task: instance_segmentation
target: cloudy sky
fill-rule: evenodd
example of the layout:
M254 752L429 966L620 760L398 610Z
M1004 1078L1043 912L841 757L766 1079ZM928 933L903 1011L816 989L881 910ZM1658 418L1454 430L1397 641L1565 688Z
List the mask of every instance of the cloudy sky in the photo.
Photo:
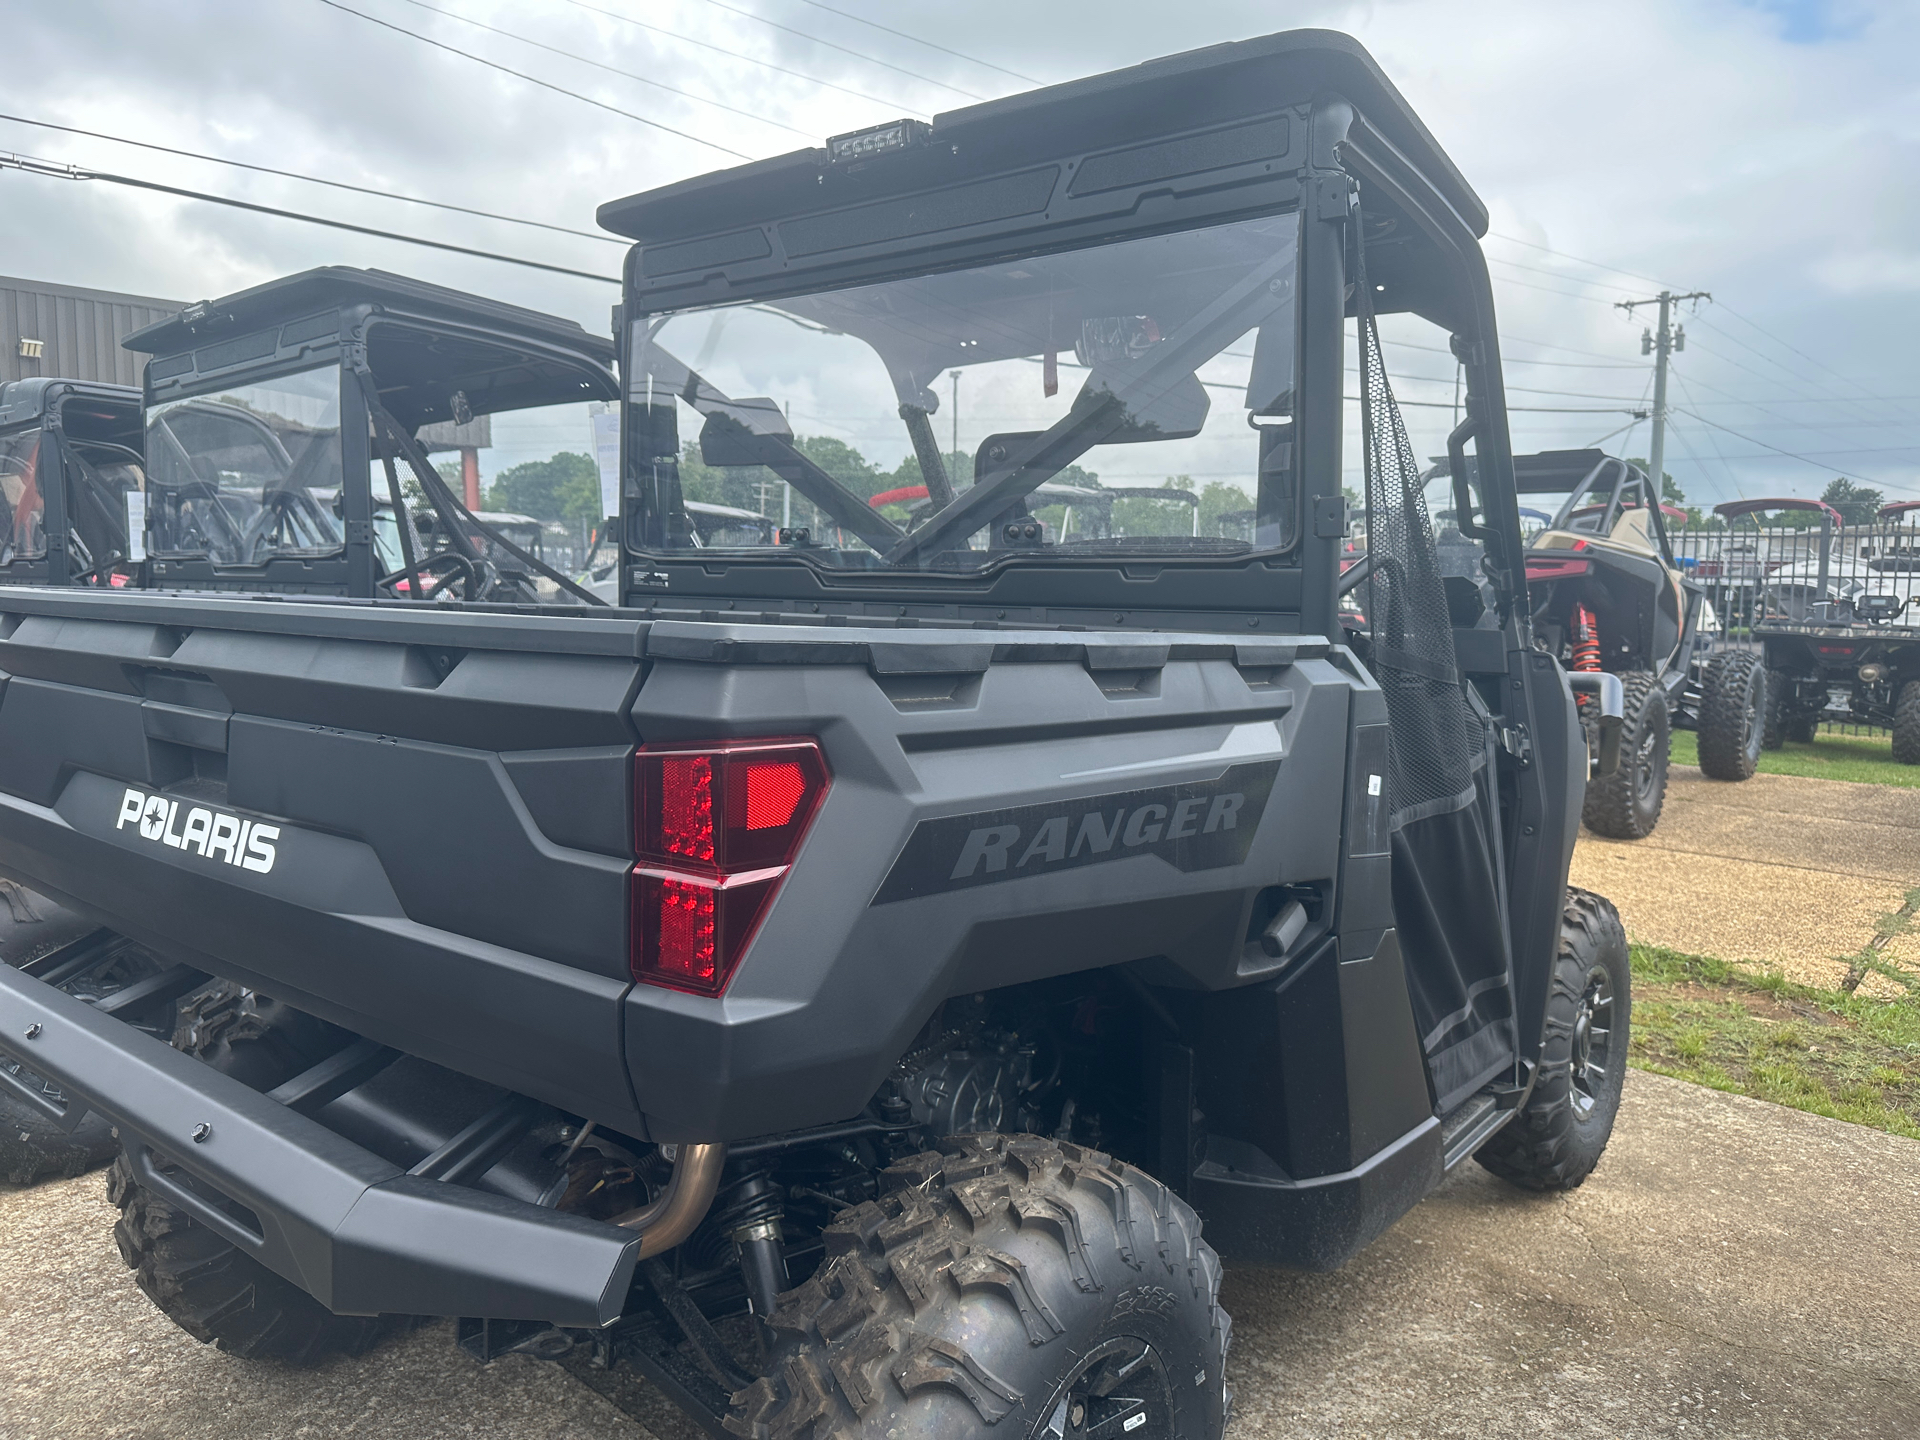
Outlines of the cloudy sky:
M1920 6L1909 0L1378 0L1372 3L1205 0L1180 6L1136 0L830 0L182 0L163 6L112 0L0 0L7 41L0 149L613 274L619 247L590 238L469 217L18 123L37 120L590 231L603 200L903 114L923 115L1191 47L1300 25L1346 29L1368 45L1486 200L1517 448L1586 444L1626 425L1651 388L1639 336L1649 317L1613 308L1666 287L1714 294L1686 317L1688 348L1676 361L1668 466L1694 502L1773 493L1814 494L1839 473L1907 499L1920 489ZM113 186L0 171L0 273L192 301L323 262L381 266L569 315L603 331L614 288ZM1397 356L1403 398L1450 399L1452 378L1443 356ZM1410 412L1421 447L1433 447L1442 411ZM1606 442L1644 455L1645 423Z

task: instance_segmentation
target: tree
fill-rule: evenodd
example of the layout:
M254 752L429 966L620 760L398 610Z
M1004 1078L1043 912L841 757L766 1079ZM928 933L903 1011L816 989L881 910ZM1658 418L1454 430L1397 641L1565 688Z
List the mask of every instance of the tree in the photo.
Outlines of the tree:
M1836 477L1826 488L1821 497L1824 502L1836 510L1846 524L1861 525L1872 523L1885 502L1883 493L1877 489L1855 484L1844 477Z
M1663 502L1681 508L1685 508L1685 493L1669 472L1665 472L1663 467L1660 488L1660 497ZM1627 463L1638 468L1644 473L1649 469L1649 461L1643 457L1630 457Z
M500 471L486 493L486 507L492 511L512 511L518 515L531 515L538 520L602 520L599 469L590 456L568 449L544 461L529 461ZM460 493L456 483L452 493Z
M547 521L597 520L604 518L600 513L602 506L598 466L590 456L576 452L563 452L546 460L525 462L502 471L485 493L485 503L489 509L519 513Z
M1200 491L1200 532L1204 535L1224 535L1230 538L1250 538L1253 532L1253 522L1249 515L1255 508L1253 498L1236 486L1221 482L1210 482ZM1236 517L1223 524L1222 516Z

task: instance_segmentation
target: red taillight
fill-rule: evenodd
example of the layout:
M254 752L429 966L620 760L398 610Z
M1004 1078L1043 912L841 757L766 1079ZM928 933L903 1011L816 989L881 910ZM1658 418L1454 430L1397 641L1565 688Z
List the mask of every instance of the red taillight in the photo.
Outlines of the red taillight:
M712 797L712 758L706 755L662 757L658 767L658 854L711 865L715 855Z
M640 862L633 873L632 973L637 981L707 995L723 993L830 784L823 754L815 740L802 739L643 747L635 757L637 851Z

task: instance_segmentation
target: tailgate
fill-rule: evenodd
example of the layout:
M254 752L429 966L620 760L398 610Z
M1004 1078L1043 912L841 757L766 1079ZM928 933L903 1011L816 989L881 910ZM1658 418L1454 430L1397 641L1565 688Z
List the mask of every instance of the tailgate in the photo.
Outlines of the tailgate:
M574 1111L630 1128L640 1124L621 1060L618 1004L627 987L630 705L640 678L639 621L629 616L377 609L365 604L19 590L0 594L0 871L53 894L171 958L252 984L368 1037Z

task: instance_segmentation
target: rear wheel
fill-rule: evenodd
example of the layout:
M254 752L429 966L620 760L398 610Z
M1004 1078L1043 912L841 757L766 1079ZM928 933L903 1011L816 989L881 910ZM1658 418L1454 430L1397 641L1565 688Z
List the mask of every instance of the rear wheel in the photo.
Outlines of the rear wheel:
M1755 773L1762 746L1767 706L1766 673L1756 655L1746 651L1726 651L1715 657L1706 668L1702 681L1702 697L1697 732L1700 769L1710 778L1729 781L1747 780Z
M1892 755L1897 762L1911 765L1920 764L1920 680L1909 680L1902 685L1898 693L1892 737Z
M154 1304L189 1335L241 1357L310 1365L333 1354L362 1354L398 1323L396 1317L340 1316L139 1181L129 1156L119 1155L108 1175L108 1197L122 1212L113 1232L122 1257ZM226 981L214 981L178 1002L173 1045L206 1064L258 1090L267 1090L307 1068L351 1039L346 1032L266 996ZM165 1175L169 1164L155 1155L155 1166Z
M1624 693L1620 764L1613 774L1589 781L1583 808L1583 822L1596 834L1615 839L1640 839L1654 831L1663 805L1669 764L1670 724L1666 698L1654 674L1635 671L1621 676Z
M1796 679L1791 675L1781 670L1769 670L1766 675L1766 719L1763 736L1763 749L1780 749L1784 743L1812 743L1818 727L1818 714L1803 707L1796 697Z
M847 1211L825 1233L827 1259L815 1275L783 1296L772 1318L773 1344L764 1377L736 1395L727 1429L755 1440L860 1440L870 1436L1039 1440L1108 1436L1139 1440L1219 1440L1230 1404L1223 1377L1231 1324L1216 1301L1221 1268L1191 1208L1150 1176L1097 1152L1032 1136L958 1136L887 1171L891 1194Z
M361 1354L377 1341L392 1322L383 1317L336 1316L309 1295L137 1181L129 1158L122 1154L108 1171L108 1197L122 1211L113 1231L120 1252L142 1290L167 1317L193 1337L241 1357L310 1364L334 1354Z
M106 1117L90 1111L71 1132L62 1129L42 1113L9 1096L0 1096L0 1184L22 1186L57 1177L76 1177L108 1163L119 1150ZM0 963L19 968L92 933L98 927L45 897L9 879L0 879Z
M1579 1186L1597 1165L1609 1141L1624 1086L1630 1031L1630 969L1627 940L1616 909L1602 896L1569 887L1548 1004L1547 1025L1538 1076L1525 1108L1478 1151L1475 1158L1489 1171L1521 1187L1536 1190L1568 1190Z

